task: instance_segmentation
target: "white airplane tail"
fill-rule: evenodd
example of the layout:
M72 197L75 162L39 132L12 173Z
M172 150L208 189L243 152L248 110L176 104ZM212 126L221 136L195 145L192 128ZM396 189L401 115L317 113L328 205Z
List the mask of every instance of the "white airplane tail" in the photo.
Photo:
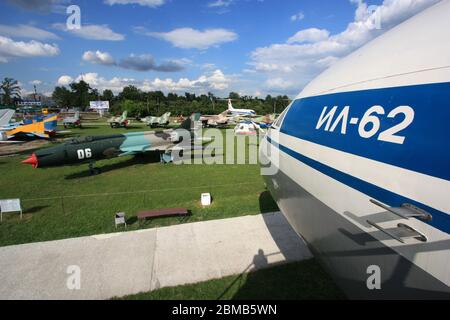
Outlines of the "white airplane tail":
M230 111L234 111L235 110L232 105L231 99L228 99L228 110Z
M14 110L8 109L3 109L5 110L0 110L0 126L4 126L8 125L13 116L14 116L15 112Z

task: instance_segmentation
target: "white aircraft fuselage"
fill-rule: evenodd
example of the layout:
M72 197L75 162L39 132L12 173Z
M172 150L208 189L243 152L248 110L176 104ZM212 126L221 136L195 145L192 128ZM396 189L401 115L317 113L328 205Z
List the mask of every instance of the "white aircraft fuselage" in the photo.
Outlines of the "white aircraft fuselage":
M233 116L251 116L256 115L256 112L254 110L248 109L235 109L232 105L231 99L229 99L228 102L228 112Z
M449 132L450 106L450 0L445 0L434 5L387 32L335 64L306 86L275 123L261 143L260 156L264 169L272 166L275 170L264 177L268 188L292 227L305 239L318 259L350 298L386 299L395 298L450 298L450 145Z

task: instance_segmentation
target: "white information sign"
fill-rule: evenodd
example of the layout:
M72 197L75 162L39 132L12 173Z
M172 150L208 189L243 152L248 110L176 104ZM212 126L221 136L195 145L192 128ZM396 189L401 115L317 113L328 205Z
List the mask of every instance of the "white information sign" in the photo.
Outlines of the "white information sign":
M2 221L2 217L3 213L18 212L20 212L22 219L22 210L21 206L20 199L9 199L5 200L0 200L0 222Z

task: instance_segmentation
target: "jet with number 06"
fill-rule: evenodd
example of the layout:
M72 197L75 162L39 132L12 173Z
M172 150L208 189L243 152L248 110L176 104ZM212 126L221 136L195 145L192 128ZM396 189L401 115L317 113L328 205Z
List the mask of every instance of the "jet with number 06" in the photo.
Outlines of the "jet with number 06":
M178 129L172 129L159 132L150 131L102 136L83 137L72 139L59 146L38 150L21 163L32 165L35 168L44 168L85 163L89 163L89 168L92 174L98 173L99 169L94 167L95 161L109 158L140 154L148 152L170 153L175 150L179 150L183 148L190 149L195 139L200 139L197 135L197 129L201 129L200 114L194 114L184 121Z

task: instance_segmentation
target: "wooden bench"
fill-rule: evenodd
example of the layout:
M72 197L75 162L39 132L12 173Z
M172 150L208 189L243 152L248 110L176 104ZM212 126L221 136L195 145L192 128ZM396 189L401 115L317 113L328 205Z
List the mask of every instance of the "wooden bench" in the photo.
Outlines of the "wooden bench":
M150 218L166 217L173 216L180 216L184 217L189 215L189 213L188 209L184 208L165 208L167 209L162 209L146 211L142 211L137 213L137 216L139 220L144 220Z

